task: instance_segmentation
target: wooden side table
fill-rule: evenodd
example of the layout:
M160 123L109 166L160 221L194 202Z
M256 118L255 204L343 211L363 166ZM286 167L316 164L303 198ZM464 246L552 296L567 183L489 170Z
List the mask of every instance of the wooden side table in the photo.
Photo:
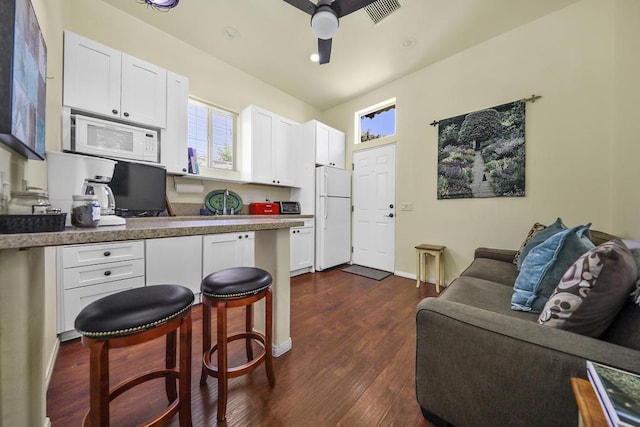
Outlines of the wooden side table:
M434 257L436 273L436 291L440 293L440 285L444 286L445 277L445 270L444 253L446 246L427 244L421 244L416 246L416 287L420 287L421 281L427 282L428 278L428 257L430 256ZM422 280L423 276L424 272L424 280Z
M592 386L590 382L581 378L571 377L571 383L579 412L579 427L607 427L608 425L603 410Z

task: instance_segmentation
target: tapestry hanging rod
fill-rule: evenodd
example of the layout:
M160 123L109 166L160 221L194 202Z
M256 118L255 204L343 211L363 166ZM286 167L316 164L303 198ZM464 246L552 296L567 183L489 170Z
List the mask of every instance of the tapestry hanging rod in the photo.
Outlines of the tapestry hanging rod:
M533 94L530 97L521 99L522 101L527 102L535 103L536 100L541 98L541 96ZM434 120L430 125L435 127L436 126L439 124L439 121Z

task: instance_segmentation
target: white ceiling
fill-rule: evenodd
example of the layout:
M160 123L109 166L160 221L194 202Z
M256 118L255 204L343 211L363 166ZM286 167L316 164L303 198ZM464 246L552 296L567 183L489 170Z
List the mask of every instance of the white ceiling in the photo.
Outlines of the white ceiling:
M341 19L339 31L334 38L330 64L321 65L310 62L309 55L317 50L317 42L310 30L310 16L280 0L181 0L177 7L165 13L155 11L133 0L102 0L155 26L323 111L373 89L491 38L573 3L578 0L398 0L402 7L380 23L374 24L363 9ZM238 31L237 37L231 39L226 33L227 27ZM412 41L412 47L403 47L404 41Z

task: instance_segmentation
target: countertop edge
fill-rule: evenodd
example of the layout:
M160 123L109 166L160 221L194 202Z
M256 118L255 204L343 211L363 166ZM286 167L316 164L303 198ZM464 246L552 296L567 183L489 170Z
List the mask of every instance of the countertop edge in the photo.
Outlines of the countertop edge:
M0 235L0 249L23 249L37 247L55 246L133 240L200 235L228 233L250 231L277 230L305 226L302 217L299 221L285 220L273 218L256 218L212 219L208 217L189 217L189 219L173 217L163 217L153 220L128 220L127 225L101 227L94 229L69 229L59 232L11 234Z

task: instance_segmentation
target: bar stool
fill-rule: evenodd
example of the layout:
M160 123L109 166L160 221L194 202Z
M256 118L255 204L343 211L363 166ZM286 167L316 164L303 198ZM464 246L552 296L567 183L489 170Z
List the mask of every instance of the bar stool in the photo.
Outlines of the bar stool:
M422 277L424 272L424 281L428 281L428 257L431 256L435 258L436 280L436 292L440 293L440 285L444 286L445 277L445 270L444 253L446 246L427 244L422 244L415 246L416 252L416 287L420 286Z
M109 402L137 385L156 378L165 378L165 389L170 405L145 425L164 425L167 420L179 412L179 423L181 427L191 426L191 306L194 300L194 296L190 289L176 285L158 285L131 289L104 297L86 306L75 319L75 328L82 336L82 344L90 349L90 408L82 424L94 427L109 425ZM150 370L127 379L110 390L109 379L109 349L126 347L150 341L166 334L166 354L165 369ZM178 329L180 330L179 351L179 368L176 370L176 342Z
M218 396L217 421L225 421L228 386L228 379L241 376L255 370L261 362L265 361L268 382L272 388L276 384L273 369L272 342L272 293L270 287L273 278L266 270L250 267L235 267L218 271L205 277L201 283L202 298L203 352L202 370L200 384L204 385L209 375L218 379ZM246 319L245 332L227 336L227 308L244 306ZM232 367L228 367L228 342L245 339L247 363ZM264 335L252 330L253 318L252 304L265 297L266 314ZM217 309L217 343L211 347L211 307ZM252 342L257 342L263 350L254 358ZM217 351L217 365L213 365L211 361L212 355Z

